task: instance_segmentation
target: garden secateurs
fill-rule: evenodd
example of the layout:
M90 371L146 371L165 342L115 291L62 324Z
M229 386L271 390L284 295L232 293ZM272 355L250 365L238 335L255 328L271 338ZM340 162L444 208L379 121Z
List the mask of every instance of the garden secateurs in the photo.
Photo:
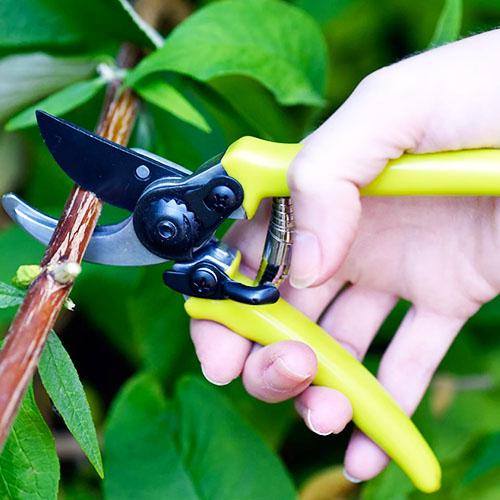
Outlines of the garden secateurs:
M102 138L74 124L39 111L37 119L44 141L58 164L73 181L105 202L129 211L131 215L118 224L96 227L85 254L85 260L102 264L122 266L144 266L172 261L174 265L163 274L165 284L186 296L185 308L190 317L217 321L250 340L264 345L283 340L296 340L308 344L317 355L318 369L314 383L336 389L348 397L352 405L354 423L397 462L418 488L426 492L436 491L440 485L440 466L432 451L413 423L372 375L325 331L281 298L277 287L286 274L292 241L292 217L287 180L288 167L301 148L301 144L280 144L245 136L232 144L225 153L207 162L193 173L179 165L145 151L126 148ZM362 189L362 195L500 195L500 150L485 149L405 156L390 162L382 173L369 185ZM274 197L273 211L259 272L255 281L239 273L240 253L214 238L215 232L225 220L252 218L262 199ZM7 194L2 199L5 210L16 222L42 243L48 245L58 221L41 213L13 194Z

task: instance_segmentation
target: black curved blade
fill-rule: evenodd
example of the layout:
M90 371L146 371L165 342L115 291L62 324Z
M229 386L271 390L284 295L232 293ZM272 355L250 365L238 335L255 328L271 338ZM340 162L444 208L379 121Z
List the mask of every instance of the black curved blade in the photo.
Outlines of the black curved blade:
M36 111L38 125L45 143L57 163L74 182L85 189L94 193L103 201L118 207L133 211L138 199L148 184L162 177L182 178L191 174L187 169L167 160L153 158L116 144L71 123L42 111Z

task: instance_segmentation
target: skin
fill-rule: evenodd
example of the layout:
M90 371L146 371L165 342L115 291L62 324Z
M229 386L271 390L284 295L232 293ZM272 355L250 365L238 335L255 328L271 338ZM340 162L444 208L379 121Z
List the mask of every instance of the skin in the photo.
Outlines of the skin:
M494 30L414 56L367 76L334 114L305 140L305 145L288 172L296 218L296 231L289 284L282 286L282 295L325 329L361 360L385 318L401 297L413 303L383 357L377 377L406 412L412 415L438 366L466 320L500 291L498 204L497 198L360 198L358 189L373 180L389 160L408 152L417 153L500 146L500 71L495 63L500 49L500 30ZM352 416L349 400L338 391L309 385L316 371L316 357L305 344L289 341L260 348L219 325L204 321L193 321L191 334L206 378L221 386L241 375L249 394L272 403L295 397L297 410L311 430L322 435L341 432ZM352 481L367 480L377 475L389 463L385 454L365 436L355 431L345 454L345 472ZM227 242L242 250L246 272L253 275L258 264L267 225L268 206L263 206L254 220L234 225Z

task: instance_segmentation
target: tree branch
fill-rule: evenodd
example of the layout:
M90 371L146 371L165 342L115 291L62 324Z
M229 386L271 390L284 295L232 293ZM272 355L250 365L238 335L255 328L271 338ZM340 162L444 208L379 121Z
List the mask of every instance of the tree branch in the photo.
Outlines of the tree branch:
M53 326L72 287L76 275L75 271L82 259L101 212L102 204L94 194L75 185L68 199L52 239L41 262L42 272L32 284L8 331L4 347L0 354L0 451L2 449L27 387L37 366L49 332ZM98 134L109 140L126 145L132 130L137 111L138 103L137 97L129 90L119 92L120 81L113 81L108 86L100 119L96 130ZM136 65L142 56L139 49L126 43L121 50L117 58L117 64L123 68L130 68ZM163 15L160 9L164 9L168 2L159 2L155 0L141 0L137 10L151 20L161 19ZM185 15L190 12L186 8Z
M98 220L102 204L94 194L75 186L70 195L51 241L41 262L42 272L29 288L26 297L8 331L4 347L0 354L0 449L2 448L28 384L35 370L48 335L72 287L75 276L70 273L66 279L61 279L59 270L69 263L80 263ZM108 139L126 145L132 129L137 109L137 99L129 89L118 95L119 82L110 82L101 119L96 132ZM119 57L122 67L131 67L139 58L138 50L130 45L122 49Z

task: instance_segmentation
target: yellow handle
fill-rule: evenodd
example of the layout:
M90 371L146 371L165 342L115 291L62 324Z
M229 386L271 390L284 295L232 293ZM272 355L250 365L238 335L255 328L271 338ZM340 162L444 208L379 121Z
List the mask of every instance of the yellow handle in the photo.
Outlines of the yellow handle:
M391 161L377 178L361 190L363 195L374 196L429 195L500 196L500 149L478 149L424 154L405 154L400 158ZM249 219L253 216L263 198L275 196L290 196L287 181L288 167L301 148L302 144L287 144L275 143L252 137L244 137L231 144L221 161L226 171L242 184L245 194L243 206Z
M361 430L381 447L402 469L410 478L416 487L425 492L433 492L439 489L441 477L440 466L432 451L413 423L394 401L371 373L327 333L301 313L282 299L271 305L252 306L227 300L211 300L190 297L185 304L186 311L192 318L212 320L222 324L246 338L263 345L284 340L297 340L305 343L312 348L318 358L318 370L314 383L335 389L346 395L350 401L353 409L353 421ZM239 257L235 261L229 273L236 279L247 284L252 284L250 280L237 272Z

